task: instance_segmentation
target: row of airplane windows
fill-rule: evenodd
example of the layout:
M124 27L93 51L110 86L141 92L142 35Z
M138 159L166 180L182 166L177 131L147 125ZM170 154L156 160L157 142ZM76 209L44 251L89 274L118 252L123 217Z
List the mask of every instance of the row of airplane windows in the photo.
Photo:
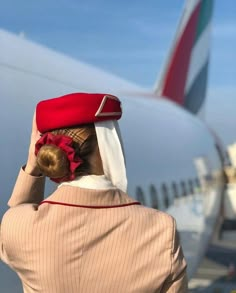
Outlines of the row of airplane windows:
M200 185L198 177L194 179L190 179L186 181L180 181L179 185L175 182L172 182L170 186L164 183L163 182L160 186L159 192L157 189L153 184L150 184L149 189L149 194L151 201L151 207L157 209L167 209L172 203L174 199L178 199L195 193L196 189L199 189ZM146 195L143 190L142 187L138 186L136 188L136 199L144 205L148 205L147 199Z

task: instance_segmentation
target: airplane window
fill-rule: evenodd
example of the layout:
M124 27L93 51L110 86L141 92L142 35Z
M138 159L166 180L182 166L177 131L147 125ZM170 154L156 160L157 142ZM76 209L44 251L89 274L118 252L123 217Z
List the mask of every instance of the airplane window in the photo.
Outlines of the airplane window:
M168 208L169 207L169 203L168 190L166 184L163 183L161 186L161 189L163 197L163 201L165 208Z
M176 182L172 182L172 193L173 191L174 198L178 198L179 196L178 192L178 188Z
M194 185L192 180L190 179L189 178L188 182L190 194L194 194L194 186L192 185Z
M182 196L187 196L187 192L186 185L184 181L181 181L180 186L181 184Z
M154 185L152 183L150 186L150 190L151 202L152 208L157 209L159 208L158 199L158 194L156 189Z
M200 182L198 178L195 178L195 184L198 189L200 186Z
M139 202L143 205L145 205L145 198L144 193L141 187L137 186L139 187L136 187L136 197Z

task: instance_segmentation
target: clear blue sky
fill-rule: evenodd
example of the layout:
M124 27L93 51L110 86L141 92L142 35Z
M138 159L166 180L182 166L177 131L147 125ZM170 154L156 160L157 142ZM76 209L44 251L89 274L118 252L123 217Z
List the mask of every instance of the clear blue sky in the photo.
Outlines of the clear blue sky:
M1 28L17 33L23 32L27 38L76 58L98 66L106 70L146 87L152 87L158 76L166 57L185 1L181 0L129 0L121 0L117 1L107 0L20 0L1 0L0 18ZM236 0L216 0L215 5L213 23L213 31L208 96L206 112L208 122L214 126L226 144L236 141Z

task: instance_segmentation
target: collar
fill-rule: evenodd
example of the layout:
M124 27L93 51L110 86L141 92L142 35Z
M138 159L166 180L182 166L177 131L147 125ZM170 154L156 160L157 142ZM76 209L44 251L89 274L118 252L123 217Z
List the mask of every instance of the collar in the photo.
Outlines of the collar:
M50 204L67 206L87 208L102 209L109 208L113 208L124 207L132 205L140 205L140 203L136 201L132 198L122 191L118 189L111 189L99 190L84 188L77 187L68 185L63 185L56 190L53 194L46 199L40 203L40 205L45 204Z
M111 181L108 180L105 175L89 175L85 176L77 177L75 180L67 182L62 182L62 183L58 185L58 188L65 185L73 186L82 188L97 189L101 190L102 189L117 189L117 187L113 186L111 182Z

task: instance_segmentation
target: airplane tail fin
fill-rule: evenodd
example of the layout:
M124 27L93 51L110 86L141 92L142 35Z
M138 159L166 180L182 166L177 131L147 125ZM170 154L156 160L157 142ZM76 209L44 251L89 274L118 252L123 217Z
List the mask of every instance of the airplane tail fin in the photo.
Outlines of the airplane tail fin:
M179 25L172 49L166 65L162 74L160 82L155 87L154 92L159 96L172 100L187 109L193 113L198 113L204 102L206 94L209 59L210 28L213 6L213 0L186 0L184 11Z

